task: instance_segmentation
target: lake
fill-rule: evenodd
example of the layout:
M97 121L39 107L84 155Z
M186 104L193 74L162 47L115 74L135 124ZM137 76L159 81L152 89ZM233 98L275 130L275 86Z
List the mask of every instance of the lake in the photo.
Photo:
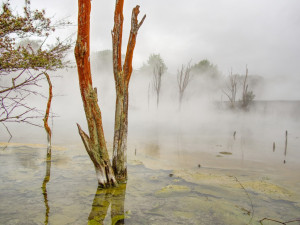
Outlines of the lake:
M14 137L9 144L1 137L0 164L0 224L10 225L15 224L189 224L260 224L260 220L266 218L282 222L295 220L292 224L299 224L300 210L300 124L294 109L270 112L275 108L269 104L259 103L251 113L240 112L216 111L212 114L190 113L172 115L155 113L145 115L145 122L141 122L143 117L134 118L137 112L130 112L128 146L128 182L116 188L104 190L97 188L97 182L93 166L83 146L75 129L68 141L64 141L64 128L57 124L51 161L47 161L45 140L37 136ZM268 220L264 220L261 224L279 224ZM111 142L108 141L108 147L111 152Z

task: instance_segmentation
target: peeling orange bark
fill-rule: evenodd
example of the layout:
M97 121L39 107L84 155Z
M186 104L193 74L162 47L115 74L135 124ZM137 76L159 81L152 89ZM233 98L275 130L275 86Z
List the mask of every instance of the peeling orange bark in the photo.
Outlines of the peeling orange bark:
M90 62L90 22L91 0L78 0L78 29L77 40L75 48L75 55L77 66L80 90L87 122L89 131L89 136L84 132L78 124L78 130L87 152L89 155L94 165L98 181L99 186L106 187L114 186L117 184L108 154L103 130L101 112L98 104L97 91L95 87L93 89Z
M113 69L115 81L116 95L115 122L114 132L113 153L113 167L116 177L119 182L125 182L127 179L127 146L128 124L128 99L129 97L128 92L129 82L131 77L132 71L132 66L133 54L136 42L137 33L140 27L143 23L146 17L146 14L142 19L140 23L139 23L137 18L140 11L138 4L132 11L131 24L131 28L126 52L125 61L122 68L121 53L122 42L123 22L123 8L124 0L116 0L116 3L114 19L114 26L112 31L113 53Z
M45 115L43 120L44 122L44 127L46 131L47 135L48 144L47 151L47 160L51 160L51 130L48 124L48 120L51 106L52 96L53 98L52 89L52 84L49 76L45 71L44 74L46 77L49 87L49 93L47 105Z

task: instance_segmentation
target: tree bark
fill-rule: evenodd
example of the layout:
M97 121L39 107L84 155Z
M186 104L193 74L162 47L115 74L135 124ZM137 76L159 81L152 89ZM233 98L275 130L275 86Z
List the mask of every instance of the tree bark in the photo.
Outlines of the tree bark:
M87 152L89 155L94 165L97 176L99 187L105 187L114 186L117 184L108 154L103 130L101 112L98 103L97 94L97 90L92 87L92 79L90 65L90 22L91 0L78 0L78 32L75 50L75 56L77 65L80 89L87 122L89 131L89 136L84 132L78 124L77 124L79 132Z
M44 74L46 77L49 87L49 95L47 105L46 112L43 120L44 122L44 127L46 131L47 135L48 146L47 147L47 160L51 160L51 134L52 136L51 130L48 124L48 120L51 106L52 96L53 98L52 89L52 84L49 76L45 71Z
M119 182L125 182L127 179L127 146L128 124L128 100L129 96L128 92L129 82L131 77L132 71L132 64L133 54L136 42L137 33L144 20L146 16L143 17L140 23L139 23L137 18L139 13L139 6L136 6L132 11L131 25L131 29L126 52L125 61L122 68L121 51L122 43L123 21L123 10L124 0L116 0L115 12L114 19L114 26L112 31L113 53L113 69L115 81L116 93L115 123L114 132L113 155L113 167L116 177Z

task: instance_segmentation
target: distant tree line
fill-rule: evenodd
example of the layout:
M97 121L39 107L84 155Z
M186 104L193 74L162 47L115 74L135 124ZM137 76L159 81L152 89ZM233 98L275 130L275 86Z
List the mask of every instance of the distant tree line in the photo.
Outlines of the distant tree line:
M255 97L255 95L252 88L258 85L262 78L253 76L248 74L248 68L246 68L245 74L233 74L231 69L230 75L223 76L219 70L217 65L214 64L207 59L204 59L194 64L190 62L183 64L178 68L176 76L177 80L177 89L179 110L181 109L182 103L187 97L187 90L189 89L190 83L196 80L201 80L202 84L199 84L199 89L203 89L203 92L219 92L228 100L223 102L230 110L239 109L248 110ZM135 73L142 74L150 78L148 85L148 106L151 91L154 95L157 109L159 106L161 93L164 85L162 79L168 73L168 68L160 54L150 54L147 61L138 69L135 70ZM96 69L109 74L112 72L112 50L97 51L92 55L94 61L98 63L95 65ZM122 61L126 57L122 54Z

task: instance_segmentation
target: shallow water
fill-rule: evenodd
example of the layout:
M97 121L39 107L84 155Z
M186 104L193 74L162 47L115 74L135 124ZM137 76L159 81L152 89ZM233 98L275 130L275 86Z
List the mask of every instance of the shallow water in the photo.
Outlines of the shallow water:
M298 164L286 163L276 167L263 166L258 162L244 160L243 167L240 160L232 156L236 154L217 157L218 153L214 154L194 153L180 151L179 156L175 154L167 161L164 157L163 145L159 146L149 143L138 147L135 145L129 146L129 178L126 185L121 185L117 188L106 190L97 189L97 184L93 167L86 153L82 147L53 148L51 162L45 161L46 147L22 144L9 146L0 152L0 200L0 224L130 224L259 224L259 220L266 217L282 221L287 221L299 217L300 207L300 192L298 172L290 173L295 169L299 169ZM194 159L198 157L209 163L199 166ZM184 163L187 159L191 163Z
M193 110L180 114L148 112L139 117L140 112L131 111L128 142L128 181L126 185L121 185L117 188L105 190L98 189L94 168L75 129L74 121L68 121L66 117L61 118L61 124L54 126L54 142L61 145L53 147L51 161L46 161L46 146L40 144L44 142L45 136L40 130L35 132L20 130L17 140L13 139L14 142L35 142L39 144L17 143L0 143L0 224L10 225L17 224L126 224L231 224L260 224L259 220L267 217L281 222L300 219L300 121L295 113L272 114L272 107L264 113L226 113L219 111L207 114ZM265 220L262 224L279 224ZM5 141L5 137L0 136L1 141ZM288 224L300 224L298 221ZM114 133L106 130L106 134ZM106 140L112 140L111 136ZM107 148L111 149L111 143ZM287 139L285 134L288 130Z

